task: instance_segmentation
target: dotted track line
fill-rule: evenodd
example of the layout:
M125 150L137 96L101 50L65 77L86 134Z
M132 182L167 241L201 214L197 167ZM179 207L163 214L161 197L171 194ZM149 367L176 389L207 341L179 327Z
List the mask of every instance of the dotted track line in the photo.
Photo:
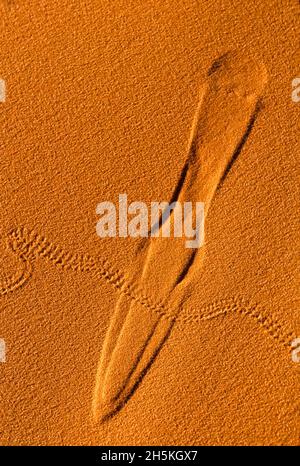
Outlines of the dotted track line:
M242 299L231 297L213 302L198 310L183 307L179 315L177 309L168 308L163 304L152 301L136 283L130 281L119 271L112 268L105 259L100 261L88 255L74 254L67 252L50 242L44 237L24 227L20 227L10 232L7 241L8 247L19 257L23 264L23 270L8 279L0 282L0 295L5 295L25 284L32 275L33 271L32 263L39 257L44 257L63 269L70 270L77 272L89 273L96 278L104 279L113 286L115 290L141 305L151 312L155 312L166 319L175 320L183 324L192 323L199 323L232 313L238 313L252 318L268 334L282 345L291 348L291 342L295 337L294 333L286 331L280 323L272 318L267 316L264 309L260 305L250 303Z

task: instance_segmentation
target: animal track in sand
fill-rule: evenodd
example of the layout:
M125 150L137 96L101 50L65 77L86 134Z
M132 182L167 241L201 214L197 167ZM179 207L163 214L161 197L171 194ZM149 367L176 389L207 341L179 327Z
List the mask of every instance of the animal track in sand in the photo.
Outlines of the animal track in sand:
M100 261L87 255L73 254L66 252L44 238L24 228L18 228L9 234L9 245L25 265L25 279L14 279L9 291L22 285L30 277L33 261L42 256L61 268L88 273L97 278L104 278L119 292L120 296L105 339L98 368L92 408L95 419L106 419L121 409L137 387L167 339L176 320L183 323L207 320L233 312L251 317L270 335L287 347L295 336L265 314L263 309L235 298L228 298L205 306L197 310L186 309L183 304L187 285L193 283L191 270L202 267L203 250L190 250L184 247L185 238L150 238L145 258L140 259L131 281L118 271L112 270L106 261ZM206 215L214 196L221 187L248 138L261 108L261 96L266 79L266 73L264 67L251 60L236 54L226 54L214 62L202 86L189 141L187 153L180 178L171 201L204 201ZM157 291L155 298L153 290Z
M213 319L235 313L248 317L255 321L262 330L276 341L285 347L291 349L291 343L296 338L294 333L268 315L265 309L261 306L248 302L241 298L235 297L229 297L202 305L199 309L193 309L183 306L179 315L177 310L161 302L156 302L146 294L144 290L139 287L136 281L137 277L129 280L120 272L111 268L106 261L102 261L87 255L83 255L67 252L40 235L24 227L21 227L10 232L7 243L10 250L14 252L17 258L23 266L22 270L28 270L25 279L19 280L20 272L13 275L17 278L9 281L12 286L7 287L7 280L0 282L0 287L6 294L22 287L32 275L34 262L39 258L43 258L65 271L87 273L94 279L107 281L120 295L119 305L123 302L124 316L128 311L130 303L136 303L136 308L140 307L160 322L165 321L171 331L175 321L184 328L188 323L199 324L203 321ZM169 334L167 331L165 339L162 338L162 344L156 346L156 350L152 354L152 362ZM117 405L115 410L111 414L117 412L133 392L125 399L122 398L123 404ZM137 322L141 321L141 315L136 313ZM114 343L114 339L107 338L106 342ZM153 347L149 346L146 351L151 352ZM133 375L134 365L129 375ZM108 350L106 354L110 354Z

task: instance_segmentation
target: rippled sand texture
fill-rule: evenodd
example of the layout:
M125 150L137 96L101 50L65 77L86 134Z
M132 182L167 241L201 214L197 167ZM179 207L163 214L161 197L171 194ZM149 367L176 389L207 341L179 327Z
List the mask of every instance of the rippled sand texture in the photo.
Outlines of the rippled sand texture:
M0 6L0 340L5 356L0 362L0 445L299 445L299 366L292 357L292 345L300 336L299 133L300 103L292 102L292 84L299 76L300 1L254 0L112 0L29 0L2 0ZM203 247L195 250L185 248L186 238L98 238L96 206L105 200L117 204L121 193L127 193L128 204L139 200L149 207L153 201L205 202L205 234Z

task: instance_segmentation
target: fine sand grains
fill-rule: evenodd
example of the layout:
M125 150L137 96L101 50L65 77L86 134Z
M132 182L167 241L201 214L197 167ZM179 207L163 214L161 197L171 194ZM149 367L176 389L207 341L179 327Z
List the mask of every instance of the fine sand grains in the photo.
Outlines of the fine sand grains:
M238 156L251 131L260 110L260 98L267 79L265 67L246 57L235 53L228 53L218 59L212 64L206 80L200 88L200 97L192 127L187 156L178 185L174 191L172 202L177 201L204 202L206 215L213 197L222 184L234 161ZM112 319L103 347L98 370L93 405L93 411L96 419L100 416L105 418L120 408L132 394L168 337L175 320L167 320L147 311L141 304L132 301L129 306L126 297L121 296ZM168 239L159 237L150 239L145 261L138 276L141 287L147 289L150 296L152 287L156 289L156 295L163 303L170 298L178 313L183 303L187 284L192 280L193 270L202 266L203 249L186 249L185 244L185 237Z

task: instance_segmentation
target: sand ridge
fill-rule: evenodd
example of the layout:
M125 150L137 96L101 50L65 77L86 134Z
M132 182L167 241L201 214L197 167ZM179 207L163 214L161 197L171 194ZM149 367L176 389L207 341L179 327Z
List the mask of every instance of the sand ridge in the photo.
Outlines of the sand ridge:
M201 88L199 101L191 131L187 159L184 165L180 179L172 197L172 202L177 201L204 202L206 215L215 192L220 188L233 162L241 151L252 128L260 108L260 99L267 77L265 67L238 53L228 53L214 61ZM104 343L100 360L93 403L93 410L96 420L99 416L105 418L120 409L131 396L146 373L171 332L174 322L167 322L159 317L149 313L139 304L131 303L129 310L127 302L122 296L118 303ZM171 294L177 297L176 313L180 312L186 290L185 284L189 279L191 269L201 267L204 247L200 251L185 249L184 237L168 240L161 238L151 239L139 280L141 284L155 283L157 287L156 293L164 302ZM171 218L175 215L172 211Z

